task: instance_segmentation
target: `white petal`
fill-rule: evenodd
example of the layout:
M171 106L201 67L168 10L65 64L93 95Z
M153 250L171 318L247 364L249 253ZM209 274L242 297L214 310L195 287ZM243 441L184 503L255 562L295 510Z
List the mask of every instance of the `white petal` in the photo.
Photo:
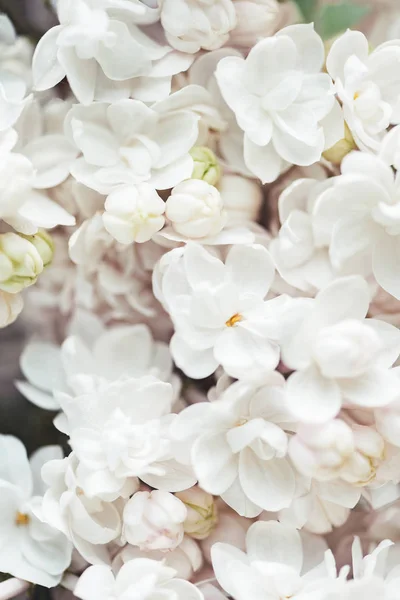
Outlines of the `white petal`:
M400 280L399 276L400 258L400 241L398 236L382 235L377 241L374 247L372 261L372 266L374 275L379 285L390 294L394 296L398 300L400 300Z
M113 594L115 581L111 568L105 566L95 565L86 569L80 577L74 589L74 595L83 600L106 600Z
M212 374L217 368L219 363L217 361L214 357L212 348L204 350L196 350L192 348L176 333L172 338L170 344L171 353L175 363L187 376L196 379L202 379Z
M231 486L237 475L237 457L234 456L225 438L224 432L211 433L201 436L195 443L192 450L192 457L193 465L201 487L206 491L215 495L219 495L225 491Z
M359 320L364 318L368 312L370 300L370 292L368 284L362 277L356 275L354 276L344 277L336 280L320 291L315 300L314 318L321 326L332 325L337 323L345 319L355 319Z
M53 135L46 135L31 141L24 147L23 151L24 155L31 160L36 172L35 174L34 187L38 189L45 189L57 186L67 179L69 175L71 162L78 156L78 150L62 135L55 134Z
M344 380L340 380L340 387L344 397L348 403L368 408L375 407L384 406L390 403L398 394L398 376L394 369L389 370L381 367L375 367L370 369L362 376L357 378Z
M229 252L225 262L227 268L231 279L238 288L246 293L251 293L262 299L267 295L275 275L274 265L271 257L269 253L263 246L259 245L245 246L234 246Z
M46 90L55 86L65 77L65 71L59 63L57 53L58 50L57 41L58 36L62 29L62 26L55 26L45 33L37 44L33 58L32 67L32 73L35 89L38 91Z
M302 567L303 557L302 544L300 536L297 530L291 527L275 521L254 523L247 532L246 541L247 553L252 561L263 561L267 563L280 563L289 567L300 573Z
M20 359L20 365L22 372L31 384L43 390L51 393L57 388L63 390L65 383L59 347L50 343L42 342L31 342L25 348Z
M283 167L283 161L282 159L275 149L273 144L271 143L265 146L259 146L255 144L245 135L244 138L244 159L247 167L254 175L260 179L262 183L271 183L277 179Z
M325 56L324 46L321 37L314 31L314 26L311 22L310 24L298 24L289 26L282 29L277 33L277 37L283 36L287 36L294 41L300 60L300 65L303 70L308 73L312 73L320 71L324 62Z
M397 360L400 353L400 330L396 327L386 322L376 319L366 319L365 324L366 325L371 328L378 334L383 346L379 353L379 355L376 360L376 366L390 368Z
M341 409L341 397L340 390L336 382L322 376L316 367L313 366L305 370L294 373L289 377L287 387L287 396L288 408L296 418L303 422L314 423L323 423L335 417Z
M366 62L369 54L369 45L367 39L361 32L348 30L347 32L334 41L327 58L327 70L334 80L340 78L338 79L344 80L344 68L347 61L351 56L355 56L363 62Z
M234 482L221 496L225 503L232 508L235 512L244 517L249 518L255 518L262 512L262 508L251 502L244 492L240 482L239 477L237 477Z
M289 506L293 499L295 491L295 479L293 470L288 461L283 458L281 459L261 460L249 447L240 453L239 468L239 476L241 485L245 493L252 502L268 511L277 511Z

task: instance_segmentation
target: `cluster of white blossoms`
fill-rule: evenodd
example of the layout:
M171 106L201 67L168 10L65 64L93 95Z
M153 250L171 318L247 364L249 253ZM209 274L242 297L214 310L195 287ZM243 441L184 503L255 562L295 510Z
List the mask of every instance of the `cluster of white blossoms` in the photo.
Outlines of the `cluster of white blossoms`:
M0 583L0 600L8 600L36 584L82 600L376 600L400 599L400 38L373 46L362 32L350 30L324 41L311 23L304 23L292 0L60 0L52 2L57 23L35 45L16 34L8 17L0 16L0 328L12 324L24 308L20 323L31 335L22 352L16 388L44 416L46 411L65 446L43 446L29 457L21 440L0 433L0 571L10 577Z

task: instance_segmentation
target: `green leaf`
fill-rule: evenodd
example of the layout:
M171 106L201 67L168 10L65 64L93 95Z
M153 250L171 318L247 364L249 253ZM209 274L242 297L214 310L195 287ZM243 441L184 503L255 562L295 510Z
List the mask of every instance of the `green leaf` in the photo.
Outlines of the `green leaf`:
M318 0L294 0L294 2L297 6L305 22L313 22L315 14L317 8Z
M316 26L318 31L323 39L329 39L341 33L354 26L371 11L371 7L367 6L361 6L355 5L350 2L341 2L343 3L332 5L326 5L320 10L316 20Z

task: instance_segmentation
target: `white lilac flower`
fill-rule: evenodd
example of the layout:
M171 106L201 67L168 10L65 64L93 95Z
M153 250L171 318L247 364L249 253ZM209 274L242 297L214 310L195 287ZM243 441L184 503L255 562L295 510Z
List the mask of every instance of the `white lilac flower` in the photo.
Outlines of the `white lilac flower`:
M110 567L101 566L92 566L85 570L79 579L74 591L74 595L82 600L121 600L127 597L133 597L139 600L157 600L161 598L168 600L203 600L203 596L197 587L185 580L175 578L176 571L159 561L142 558L138 558L125 563L115 577Z
M115 326L107 329L100 324L93 323L89 318L81 323L80 335L70 335L60 347L52 343L34 340L28 343L20 357L20 368L28 382L18 381L17 386L20 392L30 401L42 408L52 410L60 409L55 393L59 391L78 391L80 378L92 378L96 381L113 381L122 376L140 377L144 375L153 375L164 381L171 381L175 383L172 373L172 360L167 345L161 342L155 342L148 327L144 324ZM86 325L88 332L83 331ZM97 325L98 331L94 330Z
M218 49L228 41L230 31L236 27L237 19L234 4L231 0L185 0L161 0L161 23L164 29L168 42L176 49L189 53L197 53L200 49L211 50Z
M30 161L34 169L34 178L32 184L36 190L48 190L61 184L68 178L71 164L77 157L79 152L74 143L67 139L63 130L65 117L72 105L72 99L65 100L50 97L46 102L35 99L26 106L15 127L18 134L18 139L15 149Z
M218 495L239 514L248 517L255 517L264 510L277 511L289 506L295 494L295 476L291 465L287 458L288 438L286 431L292 428L291 422L292 418L285 408L285 395L281 380L278 375L271 383L258 389L241 382L233 384L215 401L198 403L184 409L177 417L172 426L172 434L182 445L182 455L189 454L190 460L201 487L211 494Z
M301 476L297 473L296 482L296 494L289 508L279 511L278 515L281 522L297 529L303 529L308 532L320 535L328 533L343 525L348 519L351 511L360 500L362 489L338 478L330 481L319 481Z
M43 260L35 246L27 239L13 232L0 234L0 290L11 293L17 293L36 282L37 278L43 270L44 266Z
M371 51L368 40L361 32L348 30L332 44L326 63L328 72L335 82L335 87L339 98L343 106L344 116L358 146L362 149L379 151L382 136L391 124L398 124L400 120L400 78L397 67L400 59L400 46L398 40L386 42Z
M277 0L233 0L237 19L237 24L234 30L230 34L230 45L250 48L261 39L274 34L279 27L279 23L281 19L281 7Z
M323 206L320 213L322 225L328 230L331 238L330 245L330 259L336 269L352 269L365 274L372 273L379 285L396 298L400 300L400 287L398 273L398 257L400 249L400 178L384 160L392 142L391 134L382 145L382 157L362 152L353 152L345 157L341 166L341 175L335 179L333 187L327 191Z
M278 205L281 225L277 237L271 241L269 248L280 276L290 285L306 293L312 294L331 282L338 276L346 274L333 267L329 253L329 246L331 239L331 232L326 226L327 210L335 211L335 203L324 192L333 185L333 180L319 181L312 179L297 179L280 194ZM319 216L322 211L322 222Z
M297 429L296 435L291 438L289 446L289 454L298 471L306 476L313 477L319 481L331 481L338 478L355 486L362 486L375 485L376 480L389 473L386 463L387 460L394 461L394 454L388 449L382 435L373 427L355 424L351 426L341 419L335 419L321 426L305 425L300 425Z
M189 239L194 239L215 236L221 232L226 222L226 214L223 208L223 201L217 188L204 181L196 179L190 179L175 186L166 202L166 216L170 222L174 231Z
M150 240L155 233L163 228L165 221L164 216L165 206L164 202L153 188L147 184L143 183L136 186L130 185L122 186L111 193L108 197L105 203L105 212L103 215L103 222L106 229L114 239L123 244L130 244L134 242L142 243Z
M112 565L115 572L124 564L134 559L140 558L144 558L162 562L166 566L175 570L177 577L190 581L203 565L203 559L202 552L196 541L189 536L185 535L179 546L166 552L159 550L141 550L138 546L134 546L127 544L115 558Z
M299 532L295 529L275 521L254 523L247 532L245 553L228 544L216 543L211 550L214 571L218 582L227 593L236 600L247 600L252 597L261 600L280 600L284 598L297 598L307 600L322 600L330 597L329 592L336 583L337 573L333 556L329 550L319 558L320 562L315 564L307 571L303 571L304 550ZM348 571L343 572L344 578Z
M54 447L44 448L38 451L29 462L25 448L19 440L12 436L1 435L0 440L1 470L0 475L1 506L0 535L3 541L0 553L0 568L2 572L47 587L53 587L59 583L64 572L70 564L72 547L64 535L43 521L41 494L43 490L40 480L40 475L37 471L44 460L48 459L50 455L60 455L61 449Z
M32 49L30 42L26 39L21 37L17 37L13 24L6 15L2 14L0 24L0 131L3 132L14 126L24 109L32 98L32 95L27 95L31 76L30 68Z
M357 275L336 280L319 292L315 299L299 299L288 307L285 313L284 333L281 344L282 360L288 368L296 371L288 378L287 395L288 405L295 418L302 422L318 423L330 420L338 414L342 405L372 408L387 405L397 396L398 374L391 367L400 354L400 332L394 326L379 320L365 318L369 308L370 294L367 282Z
M55 529L61 532L72 542L74 547L81 555L86 560L93 564L110 564L110 558L106 545L119 537L121 533L122 525L119 507L114 503L105 501L97 497L89 497L85 495L80 485L79 476L79 462L73 451L67 458L55 460L50 460L42 467L42 477L48 488L44 495L42 508L44 521ZM138 488L137 480L133 478L127 481L125 489L121 490L121 497L127 497Z
M73 92L81 103L89 105L96 100L109 102L123 98L134 96L145 101L153 101L169 95L172 75L188 69L193 59L179 52L175 52L167 45L161 45L142 30L138 25L145 25L157 21L158 11L152 10L141 2L112 2L92 0L77 0L72 4L67 0L59 0L57 7L57 12L60 24L47 31L37 45L33 59L33 79L37 92L54 87L66 76Z
M0 183L0 218L14 228L18 232L26 234L35 234L39 228L53 228L58 225L70 226L75 224L75 218L64 209L51 200L42 192L34 189L35 179L35 168L29 159L22 154L10 152L15 143L15 138L10 138L7 142L6 148L1 148Z
M168 551L174 549L182 542L184 534L184 524L187 514L187 509L183 502L172 494L161 490L153 490L152 492L138 491L129 499L124 508L123 515L123 537L129 543L136 546L145 551L155 550Z
M274 276L274 267L268 251L260 245L236 245L230 250L224 263L201 246L192 242L165 255L154 270L153 289L156 296L163 303L173 322L176 331L169 346L175 362L188 376L198 379L208 376L221 364L229 375L239 378L248 378L260 376L275 369L279 361L280 316L288 300L285 296L271 300L265 300Z
M216 72L216 78L225 101L235 114L238 125L244 131L244 160L248 169L264 183L274 181L288 163L305 166L319 161L323 150L332 146L343 137L343 123L339 107L335 102L332 81L329 75L320 72L324 62L324 48L322 40L314 30L313 25L296 25L287 27L274 36L258 42L252 49L246 59L235 57L225 57L219 62Z
M81 393L73 397L66 394L58 394L58 398L67 420L67 428L70 438L70 444L79 461L79 479L81 488L87 496L114 500L120 496L130 477L138 477L148 485L167 491L180 491L194 485L195 479L189 467L180 463L183 458L178 453L171 440L168 429L173 419L170 413L173 396L172 386L151 376L136 378L123 376L112 382L99 382L95 385L91 379L81 378Z
M126 99L111 104L95 103L89 106L75 105L66 117L66 132L69 139L75 143L83 155L72 164L71 171L76 180L103 194L108 194L120 186L126 184L131 185L146 182L157 190L171 188L185 179L190 178L193 170L193 160L188 152L196 141L198 133L197 116L189 110L175 110L162 112L162 108L158 109L157 104L150 107L138 100Z

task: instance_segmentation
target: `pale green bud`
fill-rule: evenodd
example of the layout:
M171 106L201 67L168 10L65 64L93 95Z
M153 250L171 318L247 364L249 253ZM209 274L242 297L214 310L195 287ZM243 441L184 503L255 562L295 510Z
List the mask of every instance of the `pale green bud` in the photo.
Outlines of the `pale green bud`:
M54 243L52 238L50 234L43 230L39 230L36 234L28 236L29 235L24 235L23 237L32 243L38 251L41 258L43 262L43 266L46 267L52 262L54 254Z
M219 181L221 174L221 170L217 158L212 150L206 147L196 146L191 149L190 154L192 156L194 163L194 167L191 179L199 179L204 181L211 185L215 186Z
M200 540L207 538L217 523L217 510L213 496L207 493L197 486L195 486L187 490L175 494L185 505L187 509L187 516L184 525L184 531L193 538Z
M23 236L16 233L9 232L0 235L0 290L14 294L35 283L39 274L43 271L43 261L35 245Z
M323 153L323 157L328 161L335 165L340 165L344 157L352 151L357 149L354 139L351 132L346 123L344 125L344 130L345 134L343 138L330 148Z

